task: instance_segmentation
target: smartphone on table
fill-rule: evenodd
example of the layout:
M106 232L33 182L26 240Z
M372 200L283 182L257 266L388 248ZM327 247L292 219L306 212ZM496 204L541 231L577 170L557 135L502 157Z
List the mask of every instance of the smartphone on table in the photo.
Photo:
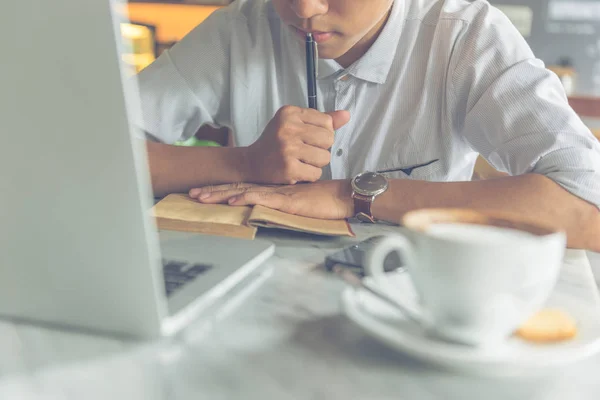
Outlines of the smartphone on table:
M328 271L332 271L335 265L339 265L351 270L358 275L362 277L365 275L364 267L365 257L369 249L379 240L385 236L374 236L353 245L347 247L326 257L325 262L325 266ZM403 263L402 260L396 252L391 252L386 258L384 262L384 269L386 272L390 272L402 267Z

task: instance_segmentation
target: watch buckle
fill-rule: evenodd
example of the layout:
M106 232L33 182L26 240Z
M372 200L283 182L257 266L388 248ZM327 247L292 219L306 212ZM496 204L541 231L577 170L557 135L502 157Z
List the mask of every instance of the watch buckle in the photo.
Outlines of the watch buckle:
M363 212L360 212L355 215L355 218L361 222L368 223L374 223L376 222L375 219Z

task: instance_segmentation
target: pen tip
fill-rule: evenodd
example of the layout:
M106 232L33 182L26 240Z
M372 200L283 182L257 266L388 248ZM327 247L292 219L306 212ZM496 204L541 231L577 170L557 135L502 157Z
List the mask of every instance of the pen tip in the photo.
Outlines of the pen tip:
M306 33L306 38L312 40L313 37L312 33L308 32L310 33Z

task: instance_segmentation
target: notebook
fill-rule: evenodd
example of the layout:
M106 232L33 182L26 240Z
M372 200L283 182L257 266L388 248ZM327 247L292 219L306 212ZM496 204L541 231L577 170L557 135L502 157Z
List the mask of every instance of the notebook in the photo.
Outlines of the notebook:
M153 214L159 229L200 233L250 239L254 239L258 228L274 228L327 236L355 236L346 220L324 220L293 215L261 206L233 206L217 204L203 204L185 194L170 194L158 202L153 208Z

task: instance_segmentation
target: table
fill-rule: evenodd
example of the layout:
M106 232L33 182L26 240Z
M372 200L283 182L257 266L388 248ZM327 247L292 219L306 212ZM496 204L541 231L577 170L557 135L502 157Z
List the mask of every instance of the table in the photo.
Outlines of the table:
M274 273L263 285L238 304L227 317L212 325L199 322L191 326L182 337L147 343L129 342L103 337L43 328L0 320L0 399L125 399L130 400L219 399L325 399L329 400L344 399L514 399L583 400L600 398L600 356L571 367L556 377L482 378L458 375L423 364L392 351L365 334L341 313L339 298L344 285L340 280L324 271L320 265L325 255L356 240L384 232L394 232L402 228L386 226L355 225L357 239L316 239L304 234L267 232L259 235L277 244L276 255L269 261ZM585 252L568 250L565 264L571 274L583 274L589 277L591 273Z

